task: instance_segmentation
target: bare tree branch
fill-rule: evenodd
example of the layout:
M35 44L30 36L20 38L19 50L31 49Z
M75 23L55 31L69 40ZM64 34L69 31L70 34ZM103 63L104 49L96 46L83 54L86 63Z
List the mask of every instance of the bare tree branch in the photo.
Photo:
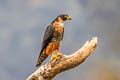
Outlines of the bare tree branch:
M60 55L58 60L55 60L51 61L40 67L25 80L52 80L53 77L57 75L57 74L66 70L68 70L75 67L79 65L90 55L92 51L94 51L97 45L97 37L93 37L91 41L86 41L86 43L84 44L82 48L75 52L70 55L61 56Z

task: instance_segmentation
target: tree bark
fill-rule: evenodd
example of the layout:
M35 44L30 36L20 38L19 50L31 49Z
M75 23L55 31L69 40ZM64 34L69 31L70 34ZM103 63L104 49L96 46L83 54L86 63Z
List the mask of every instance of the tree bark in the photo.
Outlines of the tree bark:
M69 55L59 56L59 59L58 60L54 59L53 61L50 61L44 65L40 66L36 71L29 76L26 80L53 80L51 79L57 75L57 74L66 70L72 69L73 68L81 64L91 53L92 52L94 51L97 46L97 37L93 37L91 41L86 41L86 42L83 46L82 48L75 52Z

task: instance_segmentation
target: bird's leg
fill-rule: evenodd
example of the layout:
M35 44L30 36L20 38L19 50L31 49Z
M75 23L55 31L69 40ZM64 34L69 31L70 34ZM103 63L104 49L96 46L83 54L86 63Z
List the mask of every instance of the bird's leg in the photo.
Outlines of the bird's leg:
M65 56L56 49L55 52L56 52L56 56Z
M51 59L49 60L53 61L55 59L59 59L57 55L54 55L52 52L51 57Z

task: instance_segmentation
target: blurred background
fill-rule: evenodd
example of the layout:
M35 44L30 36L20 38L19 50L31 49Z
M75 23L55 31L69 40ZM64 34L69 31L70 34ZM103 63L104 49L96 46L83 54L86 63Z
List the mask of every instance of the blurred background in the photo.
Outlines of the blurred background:
M49 25L52 21L52 20L56 18L56 16L62 13L66 13L70 15L73 19L65 24L65 31L63 40L61 44L61 47L60 51L65 54L69 54L77 50L82 47L86 40L90 40L92 37L97 36L98 38L98 45L95 51L79 66L71 70L62 73L58 75L53 79L56 80L120 80L120 26L120 0L0 0L0 80L24 80L36 69L35 65L37 61L39 54L43 36L45 30L48 24ZM49 60L50 56L48 59Z

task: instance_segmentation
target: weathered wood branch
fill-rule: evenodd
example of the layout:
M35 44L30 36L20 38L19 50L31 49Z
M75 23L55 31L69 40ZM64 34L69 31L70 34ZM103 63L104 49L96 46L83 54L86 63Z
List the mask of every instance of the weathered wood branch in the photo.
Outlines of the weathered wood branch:
M82 48L75 52L69 55L65 55L63 58L63 56L59 56L60 58L61 59L51 61L47 63L46 64L41 66L33 73L25 80L52 80L53 77L57 75L57 74L66 70L68 70L75 67L79 65L90 55L92 51L94 51L97 45L97 37L93 37L91 41L86 41L86 43L84 44Z

